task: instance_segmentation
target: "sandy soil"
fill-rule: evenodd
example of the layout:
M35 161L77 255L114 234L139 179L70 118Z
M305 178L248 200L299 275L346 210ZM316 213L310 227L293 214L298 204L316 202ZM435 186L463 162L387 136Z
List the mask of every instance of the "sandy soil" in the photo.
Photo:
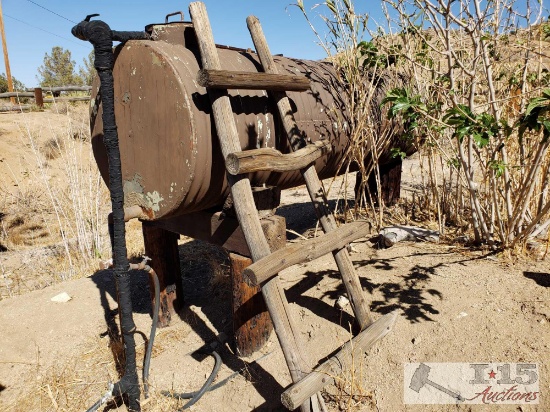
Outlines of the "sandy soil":
M550 265L548 261L520 260L512 262L498 255L447 244L402 242L389 249L376 249L366 238L353 244L352 258L375 318L396 309L399 314L394 329L365 354L357 353L355 359L356 371L353 376L345 374L339 377L340 384L327 386L323 394L329 410L394 411L550 411ZM104 393L109 380L116 381L121 349L113 330L113 321L117 318L114 285L109 271L98 271L89 276L66 281L58 280L13 297L1 296L0 309L0 410L13 411L44 410L74 411L86 409ZM151 367L152 397L144 402L144 411L170 411L182 406L183 402L165 398L159 392L163 390L190 391L198 389L212 369L213 359L196 352L206 344L231 336L229 276L225 254L218 249L187 239L179 246L185 294L185 308L168 328L158 329ZM409 362L526 362L539 364L541 401L538 405L505 406L407 405L403 404L404 382L404 364ZM311 367L350 339L350 326L353 322L349 305L343 312L334 306L336 299L344 293L332 257L326 256L315 261L293 267L280 275L294 316L299 324ZM216 411L283 410L279 400L281 392L292 382L276 337L274 332L264 348L248 358L240 358L233 353L231 345L219 345L223 365L215 382L230 378L224 386L207 394L189 410ZM302 233L311 233L314 222L304 187L284 191L280 213L287 218L289 228ZM147 277L136 272L133 296L139 333L148 335L151 321ZM0 253L4 268L18 258L15 253L30 253L28 247L23 251L5 251ZM409 187L415 171L413 158L405 168L404 187ZM0 128L6 131L18 115L0 116ZM68 293L72 299L64 304L49 300L62 292ZM19 155L8 152L5 145L0 146L2 157ZM139 227L134 227L128 236L139 237ZM4 174L0 179L4 188L8 177ZM138 351L141 360L144 346L140 344ZM354 397L349 396L352 381Z

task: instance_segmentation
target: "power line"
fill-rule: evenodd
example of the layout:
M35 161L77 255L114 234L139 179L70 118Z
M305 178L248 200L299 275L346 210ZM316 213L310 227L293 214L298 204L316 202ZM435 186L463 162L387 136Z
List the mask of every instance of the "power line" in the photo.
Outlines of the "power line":
M33 25L21 20L11 16L4 13L4 16L9 18L18 22L34 28L42 31L47 33L65 40L76 44L82 47L84 47L88 49L88 47L84 46L84 44L59 35L49 31Z
M45 7L31 0L26 0L29 2L51 13L72 23L76 24L78 23L73 21Z

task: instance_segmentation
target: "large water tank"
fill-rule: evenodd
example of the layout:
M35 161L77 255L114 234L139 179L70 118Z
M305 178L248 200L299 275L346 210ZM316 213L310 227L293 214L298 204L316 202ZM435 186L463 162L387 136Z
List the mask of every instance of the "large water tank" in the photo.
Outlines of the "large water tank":
M225 176L224 162L219 147L207 91L196 82L197 74L201 67L194 31L191 23L179 22L168 24L147 26L154 40L148 41L130 41L116 49L114 67L115 111L120 143L125 199L125 207L139 205L148 210L155 220L205 209L222 203L229 192ZM330 93L337 84L331 63L300 60L274 56L279 72L305 75L311 79L311 90L302 93L288 92L295 118L299 127L309 140L330 139L333 147L332 153L316 161L316 168L321 178L333 176L337 173L347 143L345 130L338 130L336 93ZM265 91L229 90L242 149L273 147L287 154L289 149L274 101ZM250 50L219 46L218 50L222 68L226 70L255 72L261 71L258 56ZM101 100L96 86L91 113L92 142L95 157L104 179L108 179L106 155L102 140ZM283 173L258 172L250 176L253 186L265 184L286 188L303 184L300 172Z

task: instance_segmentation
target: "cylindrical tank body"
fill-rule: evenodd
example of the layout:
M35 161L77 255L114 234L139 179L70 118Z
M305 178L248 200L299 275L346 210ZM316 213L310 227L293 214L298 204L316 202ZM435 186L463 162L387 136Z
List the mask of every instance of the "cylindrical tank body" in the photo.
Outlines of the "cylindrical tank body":
M191 23L174 23L149 27L155 41L130 41L118 47L114 67L115 109L120 145L125 196L125 207L139 205L147 210L154 220L206 209L222 203L229 192L225 176L225 168L215 131L209 98L206 89L198 85L196 78L201 67L193 29ZM337 173L347 141L345 132L338 130L336 104L332 90L335 80L330 63L298 60L274 56L280 73L300 74L310 77L312 89L304 93L288 92L297 124L308 140L330 139L334 152L317 161L315 166L321 178L333 176ZM265 91L229 90L242 149L273 147L288 154L289 148L274 101ZM261 70L257 55L250 51L220 46L218 50L223 70L256 72ZM107 163L103 141L100 97L93 96L91 123L94 154L103 177L107 181ZM282 173L259 172L250 176L252 184L258 186L264 184L287 188L303 184L300 172Z

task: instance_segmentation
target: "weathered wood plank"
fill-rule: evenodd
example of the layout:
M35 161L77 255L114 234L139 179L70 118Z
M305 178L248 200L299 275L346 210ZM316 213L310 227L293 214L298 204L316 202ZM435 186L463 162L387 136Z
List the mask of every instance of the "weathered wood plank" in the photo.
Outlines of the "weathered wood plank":
M319 158L332 150L331 143L327 140L320 140L297 151L287 154L283 154L278 150L271 148L262 148L233 153L227 156L226 161L226 169L230 174L235 175L260 171L265 171L282 172L298 170L310 165Z
M5 98L18 97L25 98L30 97L34 97L34 92L3 92L5 93L0 93L0 98Z
M256 285L261 284L279 272L287 268L296 264L311 261L335 250L339 250L351 242L367 235L371 229L371 223L364 221L357 221L342 226L319 237L307 240L287 246L256 262L244 270L244 278L252 285Z
M330 358L318 367L299 382L293 385L284 392L281 396L281 400L284 406L291 410L293 410L316 392L320 391L324 386L334 382L334 377L339 376L351 367L353 358L361 357L363 352L370 348L379 340L390 332L397 318L397 310L383 316L351 340L347 342L337 354Z
M36 105L40 108L43 108L44 103L43 96L42 88L39 87L34 89L34 97Z
M55 101L86 101L90 100L90 96L75 96L73 97L67 97L47 98L43 98L43 102L47 103L51 103ZM0 98L8 98L12 97L27 98L35 98L35 92L23 92L19 93L15 92L8 92L6 93L0 93Z
M0 112L16 112L21 111L30 110L34 107L31 105L16 105L12 106L0 106Z
M47 103L64 102L62 101L71 102L86 101L90 101L91 97L89 96L79 96L75 97L66 97L48 98L44 98L42 102Z
M66 85L68 86L47 87L42 87L43 92L53 92L72 91L89 91L93 88L90 86L78 86ZM27 88L26 91L32 92L36 88Z
M305 91L310 89L310 82L308 78L304 76L294 75L285 75L262 73L229 71L225 70L207 70L203 69L198 72L197 79L200 86L209 88L226 89L266 90L291 91Z
M363 329L372 323L368 303L364 296L362 288L348 253L346 249L340 249L334 256L344 284L352 305L355 316L360 328ZM317 215L324 231L329 232L337 228L336 222L327 205L327 200L316 171L312 165L301 171ZM273 92L277 102L278 109L292 149L297 150L305 146L305 139L300 135L299 130L293 116L290 103L285 93L279 92ZM278 72L261 27L259 20L253 16L249 16L246 21L259 57L265 72L272 73Z
M142 227L145 249L145 254L153 259L149 264L153 269L157 275L160 285L160 298L159 325L161 327L169 326L172 316L180 310L183 304L183 291L177 240L179 239L179 235L165 230L147 222L143 222ZM151 286L151 296L154 304L154 290Z
M217 212L213 213L204 211L155 221L154 225L170 231L218 245L229 251L248 257L252 256L241 227L237 219L233 217L224 216L223 212ZM285 246L286 241L286 237L279 235L286 229L285 219L280 216L269 216L261 219L261 227L270 247L274 250Z
M262 294L268 308L293 381L298 381L309 369L307 358L300 340L300 332L294 323L282 288L278 279L275 278L262 286ZM255 208L249 180L241 175L237 177L228 174L228 179L235 204L236 213L252 255L253 260L256 261L270 254L269 246L263 234L257 212ZM230 154L241 151L239 140L229 98L227 92L209 88L209 95L211 102L216 128L224 158ZM221 66L204 4L200 2L192 2L189 7L201 53L203 68L208 69L220 70ZM303 411L309 411L309 405L304 404Z
M256 351L262 348L269 338L273 327L271 320L264 301L262 297L260 287L247 285L243 277L243 270L251 264L252 260L246 257L231 253L230 256L231 266L232 301L233 317L233 328L237 353L241 356L250 356Z

